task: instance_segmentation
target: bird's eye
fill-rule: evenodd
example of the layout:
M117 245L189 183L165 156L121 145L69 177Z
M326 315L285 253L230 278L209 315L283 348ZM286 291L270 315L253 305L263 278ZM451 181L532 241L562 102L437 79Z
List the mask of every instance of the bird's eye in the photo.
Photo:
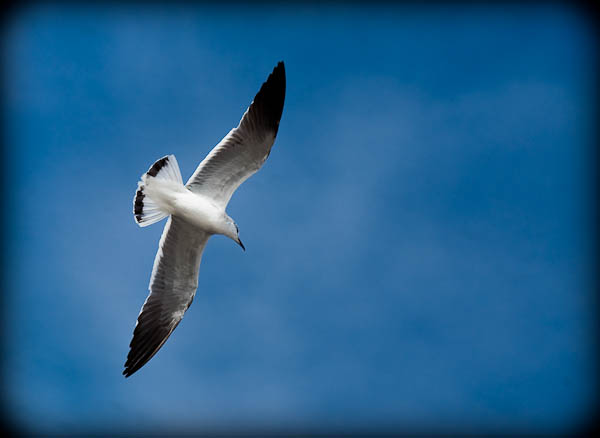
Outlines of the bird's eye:
M236 231L239 235L239 229L237 225L237 224L234 223L234 224L236 228Z

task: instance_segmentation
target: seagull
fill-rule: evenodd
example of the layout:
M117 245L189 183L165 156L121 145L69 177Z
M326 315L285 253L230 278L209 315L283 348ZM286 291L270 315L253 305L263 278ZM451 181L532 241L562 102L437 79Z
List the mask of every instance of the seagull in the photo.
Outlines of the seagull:
M277 134L285 99L286 82L284 62L279 62L262 86L236 128L232 129L212 150L200 164L185 186L175 155L168 155L155 162L141 178L134 198L133 212L136 223L141 227L153 224L168 216L159 244L151 276L148 295L137 318L123 375L129 377L147 363L160 349L180 322L192 302L198 286L198 274L203 251L211 235L219 234L232 238L245 252L245 247L240 239L238 225L225 211L232 194L243 182L260 169L269 155Z

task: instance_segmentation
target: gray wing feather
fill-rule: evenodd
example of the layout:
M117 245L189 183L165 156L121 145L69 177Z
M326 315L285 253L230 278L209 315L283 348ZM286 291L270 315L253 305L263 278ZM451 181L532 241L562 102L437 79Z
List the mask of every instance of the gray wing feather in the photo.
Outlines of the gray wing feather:
M246 179L259 170L269 155L277 133L285 99L286 78L284 65L281 61L274 69L255 97L252 103L243 116L238 126L230 131L226 137L218 144L200 164L186 185L193 192L203 194L210 197L221 206L226 207L233 193Z
M185 312L191 304L198 285L198 272L203 251L210 235L187 224L182 220L171 216L164 228L155 260L149 288L150 292L139 314L130 345L130 349L123 373L127 378L138 370L156 354L182 319Z

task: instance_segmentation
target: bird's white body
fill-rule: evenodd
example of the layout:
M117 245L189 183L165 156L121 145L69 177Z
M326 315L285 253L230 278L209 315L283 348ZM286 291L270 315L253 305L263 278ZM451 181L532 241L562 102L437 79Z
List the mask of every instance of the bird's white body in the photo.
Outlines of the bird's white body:
M231 220L225 212L224 208L215 203L211 198L202 194L194 193L187 188L180 182L162 179L148 178L145 182L145 193L158 205L159 209L173 216L179 217L189 224L208 234L217 234L230 235L228 225Z

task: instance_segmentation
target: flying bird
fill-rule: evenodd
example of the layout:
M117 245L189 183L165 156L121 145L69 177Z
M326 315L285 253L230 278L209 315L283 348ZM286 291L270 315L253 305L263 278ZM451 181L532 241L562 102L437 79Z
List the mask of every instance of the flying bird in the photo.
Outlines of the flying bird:
M226 212L226 207L235 190L247 179L259 170L269 155L277 134L285 99L286 82L284 62L279 62L262 86L236 128L232 129L199 165L193 175L184 186L178 163L174 155L168 155L155 162L141 178L134 199L133 211L135 220L139 226L144 227L155 223L168 216L159 244L150 280L149 293L138 316L123 373L128 378L149 361L160 349L180 322L192 302L197 289L199 268L204 249L210 236L216 234L226 235L245 249L240 239L238 226Z

